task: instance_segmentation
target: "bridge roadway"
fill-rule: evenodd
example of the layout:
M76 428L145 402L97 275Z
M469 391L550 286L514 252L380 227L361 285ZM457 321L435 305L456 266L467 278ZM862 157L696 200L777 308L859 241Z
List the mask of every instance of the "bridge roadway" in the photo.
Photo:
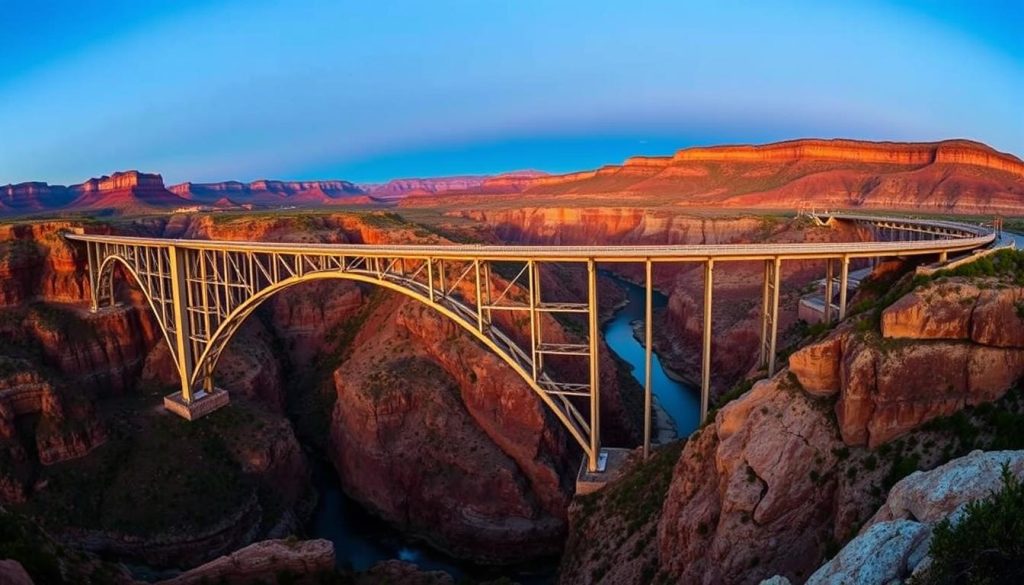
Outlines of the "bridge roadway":
M845 214L811 215L821 226L850 221L867 230L869 236L890 241L847 242L629 246L383 245L252 242L154 238L71 233L66 238L86 244L93 310L114 302L114 265L120 265L141 287L167 340L181 379L181 391L165 398L165 407L191 420L227 404L227 392L214 386L212 377L221 353L246 317L267 298L289 286L316 279L339 278L379 285L412 297L450 317L510 365L554 413L584 451L588 472L601 472L597 263L639 263L645 266L646 309L645 330L646 356L644 454L649 452L650 437L653 264L676 262L701 262L704 269L701 420L705 419L709 403L713 270L716 262L763 261L760 365L772 376L775 371L782 261L824 260L827 298L833 299L834 265L840 268L838 318L845 317L850 262L858 259L931 254L943 262L949 255L992 245L996 235L985 228L954 222ZM574 263L587 266L587 295L583 300L543 300L540 272L556 263ZM553 326L552 314L586 315L586 339L544 341L544 331ZM513 264L514 278L492 272L492 267ZM569 363L574 359L586 360L585 372ZM515 312L528 315L529 329L514 316ZM823 316L831 321L831 303ZM579 412L585 402L590 416Z

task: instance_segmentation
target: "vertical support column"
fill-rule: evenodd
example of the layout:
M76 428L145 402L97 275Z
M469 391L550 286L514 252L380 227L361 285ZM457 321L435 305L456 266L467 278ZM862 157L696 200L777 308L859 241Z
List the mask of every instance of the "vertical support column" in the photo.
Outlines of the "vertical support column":
M597 272L594 260L590 259L587 263L588 271L588 310L589 332L590 374L590 451L587 464L588 472L598 472L598 459L600 451L600 417L599 406L600 402L599 379L600 372L599 365L599 330L597 284Z
M443 300L447 294L446 276L445 274L444 259L439 257L438 262L439 274L440 296L441 300Z
M428 288L429 300L434 303L434 283L433 262L431 258L426 258L427 266L427 272Z
M206 262L206 250L200 250L196 252L199 256L199 262L201 287L200 301L202 305L204 334L203 336L208 344L212 336L210 313L209 286ZM205 364L203 370L203 387L205 391L209 393L213 391L213 381L212 372L209 364Z
M771 325L768 370L769 377L773 376L775 372L777 347L778 325L778 317L780 290L781 262L781 258L777 257L772 261L773 270L772 289Z
M492 310L489 308L492 303L491 276L490 264L485 260L483 265L484 271L484 282L483 282L486 301L488 307L486 310L486 322L489 324L493 323Z
M538 348L539 342L537 324L537 311L535 290L536 282L534 269L535 265L533 260L527 260L528 284L528 306L530 322L530 352L532 372L532 379L535 383L538 378Z
M706 420L709 407L712 325L712 301L714 260L710 259L705 262L704 281L703 329L702 360L702 377L700 422L702 423Z
M536 343L539 348L542 343L543 334L542 325L542 314L539 309L542 303L541 282L541 273L539 265L535 260L532 263L533 278L532 293L534 297L534 310L536 313L535 325ZM543 372L544 354L538 351L536 355L536 367L539 372Z
M86 242L89 282L90 280L90 288L91 296L90 311L94 313L98 311L99 307L99 269L97 253L92 242Z
M652 350L653 294L652 261L648 258L645 263L645 317L644 321L645 333L645 365L644 388L644 430L643 456L645 460L650 456L652 403Z
M826 261L826 274L825 291L824 318L824 322L827 324L831 323L832 311L833 281L833 262L831 258L827 258Z
M175 342L177 353L177 363L181 384L182 401L187 404L193 400L190 379L194 366L190 340L189 321L187 317L186 297L185 296L186 276L184 252L172 244L168 249L170 278L171 284L171 297L175 326Z
M758 363L760 368L767 368L768 364L768 343L770 312L770 297L771 272L773 265L771 260L766 260L763 273L762 292L762 315L760 342L760 352Z
M839 315L839 320L844 320L846 313L849 267L849 256L843 256L841 260L840 286Z
M482 296L481 277L480 262L479 258L474 260L475 284L475 297L477 308L477 326L479 331L483 332L483 309L484 301Z

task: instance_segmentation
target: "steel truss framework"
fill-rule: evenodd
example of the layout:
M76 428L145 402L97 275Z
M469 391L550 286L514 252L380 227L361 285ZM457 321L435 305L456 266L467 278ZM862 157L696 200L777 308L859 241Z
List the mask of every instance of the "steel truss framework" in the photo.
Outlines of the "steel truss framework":
M181 380L180 400L187 406L214 394L213 373L228 343L245 320L267 297L296 284L319 279L337 278L378 285L416 299L452 319L510 365L552 411L584 451L589 471L597 471L600 450L599 325L597 281L597 263L644 263L646 292L645 454L649 451L653 264L676 262L701 262L704 267L701 421L707 414L710 383L713 272L717 262L764 261L760 363L771 376L775 372L781 274L783 260L825 260L829 298L834 262L840 265L838 317L845 316L849 264L852 259L959 252L990 244L995 236L982 228L953 223L858 216L829 216L826 222L857 221L885 241L832 244L778 244L686 246L401 246L339 245L178 240L67 233L68 238L86 244L93 311L113 303L115 267L120 266L134 278L152 309L169 346ZM556 264L575 264L586 269L587 283L585 297L571 301L545 299L541 290L541 274ZM545 340L542 315L577 314L586 318L584 340ZM585 362L586 379L566 379L545 363L546 355ZM499 318L502 312L512 313L513 319ZM830 319L830 303L826 303L826 319ZM515 330L516 314L523 330Z

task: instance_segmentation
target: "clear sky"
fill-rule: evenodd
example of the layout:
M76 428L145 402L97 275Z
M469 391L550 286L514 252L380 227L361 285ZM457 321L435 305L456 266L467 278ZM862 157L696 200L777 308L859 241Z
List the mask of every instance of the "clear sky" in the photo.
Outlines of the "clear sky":
M685 145L769 141L811 136L899 140L975 139L1020 156L1024 153L1024 0L954 2L942 0L856 1L717 2L634 0L333 0L95 0L0 0L0 184L30 180L69 183L127 168L162 173L168 182L271 178L339 178L372 182L393 177L485 173L531 168L559 172L615 163L632 154L668 154Z

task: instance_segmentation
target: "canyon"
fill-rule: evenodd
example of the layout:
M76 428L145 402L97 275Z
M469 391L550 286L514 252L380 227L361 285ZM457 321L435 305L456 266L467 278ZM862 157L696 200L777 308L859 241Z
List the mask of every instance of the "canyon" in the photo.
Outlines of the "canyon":
M674 583L844 582L861 559L887 555L895 560L877 570L903 579L919 567L934 525L968 500L929 501L953 477L978 479L973 500L994 484L990 451L1004 450L1019 476L1019 435L1006 431L1024 417L1017 381L1024 373L1024 295L1014 252L999 252L988 273L916 274L914 261L883 262L851 300L851 317L828 328L800 322L797 307L801 293L824 273L821 261L789 262L782 276L779 371L769 379L757 367L760 263L716 266L711 419L687 437L659 446L646 462L634 451L622 476L592 495L572 496L580 452L516 373L453 323L406 298L343 280L301 284L272 296L241 328L216 372L217 385L230 389L232 405L192 425L177 424L157 407L177 381L167 344L128 275L118 274L117 306L90 314L84 255L60 235L64 230L177 238L326 243L686 244L832 242L868 237L769 210L799 204L989 213L1014 211L1024 190L1021 161L966 140L914 145L841 141L800 141L767 146L685 149L671 157L641 157L589 174L554 176L532 173L359 185L344 181L187 183L165 188L160 176L126 173L62 189L35 183L6 187L4 214L75 208L114 211L99 218L10 220L0 224L0 518L37 525L59 547L84 551L86 561L56 560L73 575L106 570L119 582L271 579L283 572L310 579L332 571L359 582L454 582L456 578L392 560L353 572L340 568L329 541L304 540L317 499L313 468L325 466L350 498L407 537L452 557L500 568L559 560L558 583ZM672 265L655 269L654 286L667 297L654 345L669 374L683 381L699 380L702 277L698 266ZM623 364L601 343L602 417L607 445L635 448L642 428L638 387ZM643 266L608 266L600 281L601 319L611 318L626 296L614 280L637 281ZM576 295L585 279L576 266L542 272L545 293ZM549 318L541 324L554 340L577 340L577 323ZM236 210L246 204L316 209ZM118 562L147 566L151 573L129 573ZM237 211L174 212L195 205ZM0 564L0 574L22 579L17 567Z

